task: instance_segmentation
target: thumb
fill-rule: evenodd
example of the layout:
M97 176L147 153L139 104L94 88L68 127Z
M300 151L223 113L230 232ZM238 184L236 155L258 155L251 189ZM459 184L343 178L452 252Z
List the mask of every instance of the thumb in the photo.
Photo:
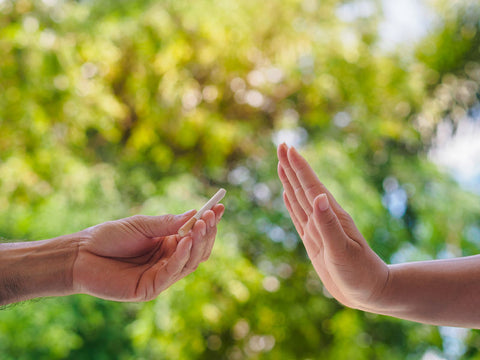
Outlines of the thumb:
M326 250L333 254L340 255L346 250L347 246L348 237L345 233L336 214L332 209L326 194L319 194L314 200L314 218L315 224L320 232L323 239Z
M159 216L143 216L141 215L133 217L134 221L138 220L140 224L138 224L140 229L144 230L146 236L151 237L158 237L171 235L176 234L181 226L192 217L196 214L196 210L190 210L182 214L176 215L170 214Z

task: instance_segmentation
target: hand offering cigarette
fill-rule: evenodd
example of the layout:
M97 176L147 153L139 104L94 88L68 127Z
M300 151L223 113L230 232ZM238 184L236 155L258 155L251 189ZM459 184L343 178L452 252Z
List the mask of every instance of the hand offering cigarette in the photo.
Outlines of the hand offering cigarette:
M196 221L200 219L203 214L207 211L211 209L221 200L222 200L226 193L226 189L221 188L215 195L213 195L211 199L191 218L178 230L178 234L183 237L188 233L195 223Z

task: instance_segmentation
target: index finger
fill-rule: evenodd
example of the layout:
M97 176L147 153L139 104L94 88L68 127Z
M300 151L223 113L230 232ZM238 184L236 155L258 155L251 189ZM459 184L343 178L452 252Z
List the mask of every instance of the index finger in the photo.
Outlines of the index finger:
M298 180L304 192L305 196L309 203L312 208L315 198L319 195L323 193L327 195L329 201L334 211L344 211L332 195L325 186L318 178L316 174L307 161L297 152L295 148L292 147L288 149L287 155L290 165L295 172Z
M288 148L285 144L281 144L278 148L278 157L280 164L278 169L279 177L283 184L289 199L294 209L300 217L299 220L304 216L306 221L306 217L312 213L312 204L306 197L305 192L300 182L297 177L296 171L292 167L288 158ZM301 216L303 212L307 215ZM296 211L302 209L304 210L302 211Z

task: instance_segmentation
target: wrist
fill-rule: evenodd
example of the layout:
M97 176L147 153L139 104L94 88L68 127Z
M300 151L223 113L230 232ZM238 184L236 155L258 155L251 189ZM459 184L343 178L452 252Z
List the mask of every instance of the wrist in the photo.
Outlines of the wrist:
M391 266L382 262L380 268L372 272L376 274L375 281L372 285L372 291L366 300L357 303L356 309L373 313L384 313L385 310L396 306L394 296L395 291L394 288L395 287L394 272Z
M72 271L74 262L77 255L79 238L74 234L51 239L38 241L0 244L0 304L7 304L39 297L68 295L73 293Z
M397 265L386 265L387 269L387 277L383 287L376 297L376 300L369 305L364 307L362 310L374 313L391 316L403 318L411 311L411 305L409 295L405 287L405 281L409 282L407 275L407 281L402 271L402 266Z

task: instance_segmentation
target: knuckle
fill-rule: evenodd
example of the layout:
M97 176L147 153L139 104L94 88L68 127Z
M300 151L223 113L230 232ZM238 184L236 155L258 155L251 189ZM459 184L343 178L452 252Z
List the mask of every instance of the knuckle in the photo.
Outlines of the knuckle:
M170 214L167 214L162 216L162 221L165 222L172 222L174 219L174 215Z
M151 300L151 290L150 292L147 288L142 291L137 292L137 293L133 300L137 302L145 302Z
M298 195L303 194L304 191L302 187L298 186L299 187L295 187L294 189L294 193L298 198Z
M354 222L352 217L345 211L341 211L338 215L338 216L341 222L342 221L349 223L353 223Z
M212 249L210 249L206 251L203 256L201 260L201 262L205 262L206 261L210 258Z
M185 268L184 269L189 273L193 272L198 268L199 264L192 264L185 266Z
M297 219L300 224L304 224L307 223L308 219L308 217L303 210L303 208L298 208L296 213Z
M142 215L134 215L129 218L128 219L133 222L143 222L144 220L144 216Z
M308 197L312 197L312 198L316 197L319 193L319 191L317 187L313 185L311 185L306 188L305 193L307 196Z
M329 228L333 228L337 227L337 219L333 214L329 214L325 216L324 216L322 220L322 224L327 227Z

